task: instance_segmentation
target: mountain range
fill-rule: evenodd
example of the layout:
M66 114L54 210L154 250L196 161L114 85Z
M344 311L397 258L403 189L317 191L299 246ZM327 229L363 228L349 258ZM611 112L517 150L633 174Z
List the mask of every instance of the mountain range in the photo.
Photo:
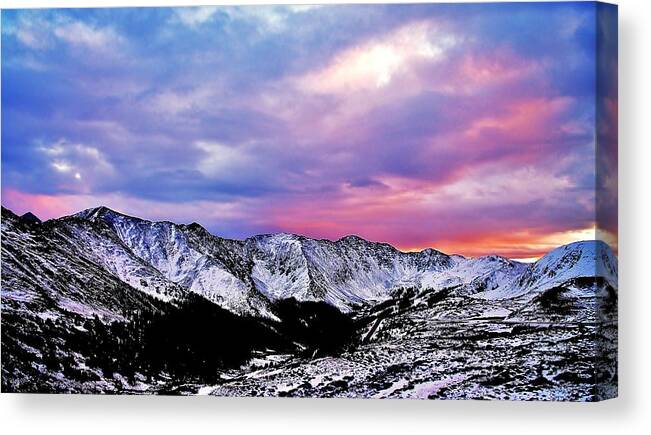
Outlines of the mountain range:
M188 292L196 293L237 314L271 317L270 302L291 298L301 301L324 301L346 313L361 305L378 303L388 299L400 288L432 289L456 287L458 292L483 299L507 299L535 293L576 278L601 276L616 288L617 262L610 248L601 241L577 242L555 249L534 263L526 264L495 255L471 258L426 249L419 252L402 252L388 244L367 241L357 236L348 236L335 241L321 240L285 233L258 235L242 240L232 240L213 235L196 223L184 225L167 222L153 222L119 213L106 207L97 207L69 216L41 223L33 214L19 217L7 209L2 209L3 292L30 294L36 282L66 302L69 298L80 309L94 310L105 305L97 302L84 307L87 296L76 298L70 284L65 291L56 289L61 284L52 279L56 275L69 276L74 285L97 279L109 281L114 285L123 285L166 301ZM15 281L21 282L20 286L6 285Z
M30 212L21 217L2 207L2 391L113 392L203 392L211 384L212 395L287 395L362 397L418 397L595 400L616 395L616 341L617 259L608 245L595 239L557 247L534 263L523 263L499 256L463 257L430 249L405 253L386 243L371 242L354 235L331 241L284 233L259 235L238 241L214 235L197 223L153 222L99 207L44 222ZM456 389L428 389L451 376L465 383ZM541 370L549 365L550 352L563 356L545 375Z

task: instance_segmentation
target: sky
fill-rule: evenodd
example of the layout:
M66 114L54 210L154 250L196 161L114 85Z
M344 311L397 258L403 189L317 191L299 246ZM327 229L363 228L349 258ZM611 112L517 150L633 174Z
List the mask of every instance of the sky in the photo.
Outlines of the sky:
M596 71L603 71L606 78L616 77L617 65L597 59L595 41L612 41L612 25L599 25L594 3L454 4L2 10L2 204L18 213L29 211L46 220L100 205L147 219L199 223L222 237L243 238L259 233L288 232L335 240L351 233L411 251L431 247L447 252L469 255L497 254L531 260L564 243L596 237L597 215L604 216L609 235L616 234L616 211L616 143L617 96L608 79L599 86ZM615 148L603 162L595 157L598 144L615 141ZM611 121L611 128L597 133L595 123L598 117ZM595 184L611 192L598 202Z

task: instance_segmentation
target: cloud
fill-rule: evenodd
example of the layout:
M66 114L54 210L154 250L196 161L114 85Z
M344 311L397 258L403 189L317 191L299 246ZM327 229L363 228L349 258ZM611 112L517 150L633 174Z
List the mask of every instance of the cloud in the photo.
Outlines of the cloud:
M103 153L94 147L83 144L67 142L64 138L50 144L37 148L46 156L46 160L54 171L52 177L56 182L59 188L66 191L87 192L94 186L105 183L110 179L116 176L116 170ZM83 184L78 182L84 179Z
M61 57L63 48L74 51L82 51L88 54L107 56L113 58L120 56L126 45L126 39L121 35L109 24L99 25L74 18L60 11L34 11L30 10L24 11L18 10L11 14L6 14L9 18L2 23L7 22L7 28L2 30L3 35L12 35L25 48L33 52L20 51L16 53L18 59L11 59L34 69L45 69L54 66L49 53ZM94 55L92 59L82 59L88 62L96 59Z
M35 25L30 23L20 28L16 31L16 35L20 42L29 47L35 49L42 49L47 47L48 43L46 38L44 38L40 31L36 29Z
M459 176L453 182L433 183L406 178L384 178L380 181L386 187L377 191L365 189L362 196L346 190L307 199L287 199L277 204L269 203L263 212L283 231L317 235L335 240L350 233L354 233L371 240L387 241L405 250L421 249L426 246L433 246L444 251L473 255L491 252L518 258L537 257L559 244L578 240L585 235L585 229L594 228L594 201L589 198L595 193L588 188L583 189L550 162L547 167L530 167L514 170L507 165L495 165ZM567 201L568 197L586 199L575 202Z
M352 232L410 249L428 246L474 254L491 251L535 257L547 244L571 238L594 226L595 141L593 5L575 3L551 5L520 4L298 6L3 11L2 190L11 204L27 209L31 203L53 215L106 202L133 214L184 221L200 220L220 235L231 237L281 230L335 238ZM611 193L600 204L613 204L617 187L607 162L598 162L603 172L598 181ZM616 97L611 91L600 105L602 115L616 120ZM613 130L600 133L612 157Z
M218 8L214 6L202 6L198 7L185 7L175 8L174 11L176 18L182 23L192 28L195 28L211 20L218 11Z
M202 109L213 101L214 91L207 86L183 90L176 90L166 89L152 96L151 100L146 102L147 109L151 110L156 113L167 114L174 116L186 112Z
M224 7L222 9L233 23L242 22L253 23L260 34L274 34L288 30L289 21L293 16L312 12L324 6L322 5L267 5L254 7L242 6Z
M101 28L92 26L80 21L66 21L53 27L52 31L56 37L72 46L81 47L99 51L108 51L115 47L115 45L123 42L122 37L117 34L112 28L108 27Z
M235 172L240 171L250 165L251 159L240 147L227 146L223 144L215 142L197 141L195 146L206 153L206 157L202 159L198 162L198 170L206 176L211 177L222 175L226 172Z
M195 201L179 205L174 203L145 200L118 193L96 194L58 194L54 195L34 194L27 193L12 189L2 188L3 205L20 214L30 210L41 219L49 219L72 214L84 209L104 205L121 212L153 220L172 220L182 223L189 223L193 221L199 221L209 226L215 220L221 223L244 219L247 215L246 204L238 202L225 202Z
M34 50L41 50L49 46L50 42L48 32L49 34L50 23L46 20L34 15L28 14L22 14L14 18L12 12L3 11L2 30L2 36L7 35L15 37L22 45Z
M336 55L323 69L309 73L297 79L299 85L305 92L334 93L342 93L381 88L388 86L397 74L403 74L416 62L437 62L445 55L445 51L455 45L457 41L454 36L438 30L435 23L424 21L405 25L387 35L346 49Z

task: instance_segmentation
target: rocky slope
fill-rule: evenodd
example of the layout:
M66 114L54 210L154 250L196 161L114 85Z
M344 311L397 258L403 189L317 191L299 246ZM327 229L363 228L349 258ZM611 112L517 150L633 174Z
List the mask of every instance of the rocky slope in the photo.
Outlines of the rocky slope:
M70 218L42 223L24 219L3 208L2 213L2 298L3 310L26 305L32 311L48 317L49 311L62 308L81 315L99 315L111 318L119 318L123 312L141 309L155 309L155 299L167 300L181 296L185 290L160 276L155 269L131 254L114 233L104 226L88 221Z

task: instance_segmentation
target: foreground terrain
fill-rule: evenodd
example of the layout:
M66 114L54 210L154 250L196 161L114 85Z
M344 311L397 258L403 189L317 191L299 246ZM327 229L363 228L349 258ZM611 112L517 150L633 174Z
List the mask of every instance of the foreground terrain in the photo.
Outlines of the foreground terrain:
M324 397L423 398L466 399L561 400L593 400L616 395L616 329L614 324L600 325L585 323L525 323L497 318L488 312L485 319L450 320L436 319L436 309L426 308L384 318L370 339L362 340L355 349L335 357L327 357L310 360L290 360L240 375L236 373L224 376L224 382L198 391L221 395ZM449 304L456 305L459 301L449 300Z

